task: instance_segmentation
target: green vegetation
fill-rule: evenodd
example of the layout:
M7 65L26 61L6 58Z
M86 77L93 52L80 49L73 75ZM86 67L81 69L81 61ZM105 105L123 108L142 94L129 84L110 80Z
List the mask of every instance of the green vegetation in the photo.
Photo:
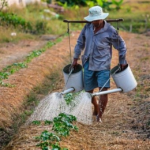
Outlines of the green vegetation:
M46 34L63 35L67 32L66 25L67 24L63 23L61 14L57 16L51 14L51 12L54 10L51 10L46 7L39 4L31 4L26 7L21 9L17 8L14 6L1 11L0 14L0 34L2 35L0 38L0 43L5 42L11 42L18 41L25 38L37 38L42 34ZM13 36L10 34L12 33L14 32L17 34ZM46 11L47 9L48 11L48 12ZM61 26L62 28L59 27Z
M74 116L63 113L60 114L52 120L54 121L49 123L51 124L52 122L52 131L54 132L50 132L46 130L41 133L41 135L36 137L36 140L40 142L36 145L39 147L43 150L48 150L50 148L53 150L69 150L66 148L61 148L59 144L59 141L61 141L61 137L65 136L63 137L69 136L71 130L78 131L78 128L72 124L75 120L76 122L76 117ZM39 121L35 121L32 123L39 125ZM45 121L45 125L47 122L49 121Z
M111 6L110 8L111 5L115 5L115 9L119 10L123 2L123 0L118 0L120 1L115 0L109 1L111 0L92 0L94 1L88 0L56 0L56 2L60 5L64 7L74 7L75 5L76 9L78 7L79 9L79 6L88 6L90 7L98 5L102 7L103 7L103 9L107 10L111 10Z
M40 125L42 123L39 121L33 121L32 124L36 125Z
M59 5L66 6L64 5L71 6L78 5L82 6L86 6L87 4L87 0L56 0L56 1Z
M8 79L8 76L13 74L23 68L26 68L33 58L37 57L47 50L49 48L57 43L61 41L61 38L58 38L56 41L52 42L51 41L46 44L42 49L32 51L26 58L23 62L15 63L4 68L2 69L4 70L0 71L0 86L1 86L13 87L14 86L8 83L4 83L3 81L4 79Z
M88 15L88 8L96 5L100 5L103 8L105 12L109 12L108 19L124 18L124 21L118 24L121 30L125 30L131 32L138 33L142 33L146 31L146 30L150 28L150 17L149 19L150 14L149 9L147 3L141 2L143 3L134 3L126 2L126 3L122 0L93 0L95 1L85 0L80 1L78 0L75 1L71 0L58 0L57 3L64 8L64 12L59 12L59 11L40 4L36 4L28 5L26 8L18 9L14 6L4 10L0 10L0 34L2 35L0 38L0 42L12 42L20 40L24 38L36 38L42 34L48 34L61 35L67 32L67 24L63 22L63 19L74 20L83 20L84 17ZM70 29L73 30L81 29L84 24L70 24ZM15 36L11 36L12 31L18 34ZM113 24L115 27L116 25L114 22ZM46 1L49 2L51 1Z
M75 92L77 93L68 93L64 95L64 98L67 104L67 105L71 104L77 95L79 95L79 92Z

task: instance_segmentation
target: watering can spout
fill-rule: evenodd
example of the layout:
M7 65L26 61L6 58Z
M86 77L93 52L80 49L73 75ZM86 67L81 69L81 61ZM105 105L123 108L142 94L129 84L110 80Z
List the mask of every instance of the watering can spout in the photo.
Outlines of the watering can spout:
M64 92L59 93L62 95L72 92L76 89L72 87L68 89L63 91Z
M94 96L97 96L107 94L118 92L121 92L123 90L121 88L118 88L110 90L106 91L102 91L95 93L91 94L92 98Z

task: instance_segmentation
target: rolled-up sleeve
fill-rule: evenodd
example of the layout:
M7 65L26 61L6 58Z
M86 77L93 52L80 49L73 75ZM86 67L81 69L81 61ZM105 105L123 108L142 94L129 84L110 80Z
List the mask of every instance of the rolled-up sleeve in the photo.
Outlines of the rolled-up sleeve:
M74 50L74 58L77 58L78 59L81 53L85 46L85 27L84 27L80 34L78 38L77 43Z
M114 30L114 32L112 34L111 40L113 47L119 51L119 63L122 64L126 64L127 63L126 58L126 51L127 53L126 45L124 41L120 36L116 30Z

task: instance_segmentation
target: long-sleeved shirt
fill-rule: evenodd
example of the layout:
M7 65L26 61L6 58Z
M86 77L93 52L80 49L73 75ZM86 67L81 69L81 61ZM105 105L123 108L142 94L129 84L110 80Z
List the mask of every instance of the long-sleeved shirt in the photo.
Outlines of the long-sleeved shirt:
M104 70L109 70L110 68L111 61L112 55L112 46L119 51L119 63L122 64L126 64L126 58L125 60L126 54L126 46L124 40L119 36L117 31L115 28L105 21L104 27L94 34L93 28L94 28L92 23L87 23L82 30L77 41L77 43L74 50L74 58L77 58L77 60L80 56L82 51L84 50L84 52L82 56L82 62L83 66L84 64L88 59L89 61L89 70L97 71Z

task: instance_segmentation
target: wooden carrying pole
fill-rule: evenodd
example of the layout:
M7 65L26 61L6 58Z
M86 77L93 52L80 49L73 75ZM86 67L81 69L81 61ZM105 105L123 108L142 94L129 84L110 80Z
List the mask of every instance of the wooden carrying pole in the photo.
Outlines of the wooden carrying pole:
M91 22L85 21L75 21L63 20L63 22L70 23L89 23ZM124 20L122 19L110 19L105 21L109 22L120 22Z

